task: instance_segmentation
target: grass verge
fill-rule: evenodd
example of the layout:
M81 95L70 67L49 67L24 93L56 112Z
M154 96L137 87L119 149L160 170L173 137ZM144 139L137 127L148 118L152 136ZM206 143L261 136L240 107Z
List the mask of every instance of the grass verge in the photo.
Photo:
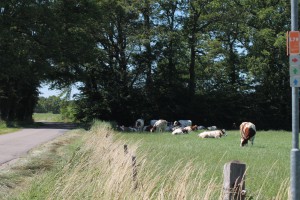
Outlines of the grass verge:
M20 128L12 127L7 127L6 123L2 121L0 121L0 135L9 133L18 131L19 129L20 131Z
M23 199L18 195L26 191L31 191L30 186L36 181L48 175L52 180L51 172L59 166L65 165L65 160L71 157L76 148L81 145L81 137L84 130L75 130L66 133L62 136L31 150L28 154L20 158L0 166L0 200ZM26 199L40 199L38 194L33 194L31 198Z

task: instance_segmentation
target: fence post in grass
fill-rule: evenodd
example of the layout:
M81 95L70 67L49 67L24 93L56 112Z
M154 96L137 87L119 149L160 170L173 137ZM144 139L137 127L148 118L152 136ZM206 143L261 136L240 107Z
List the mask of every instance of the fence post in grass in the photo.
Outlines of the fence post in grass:
M137 168L136 161L136 157L135 155L131 155L132 167L132 172L133 188L134 190L137 189L138 184L137 183ZM128 148L127 144L124 144L124 153L127 154L128 154Z
M223 194L224 194L223 199L224 200L244 200L246 195L245 186L245 176L246 164L242 163L239 161L233 161L226 163L224 166L224 172L223 170L224 175Z
M134 155L132 155L132 162L133 176L133 183L134 185L133 186L134 190L137 189L138 184L137 183L137 171L136 160L136 156Z
M124 146L124 153L127 154L128 152L128 147L126 143Z

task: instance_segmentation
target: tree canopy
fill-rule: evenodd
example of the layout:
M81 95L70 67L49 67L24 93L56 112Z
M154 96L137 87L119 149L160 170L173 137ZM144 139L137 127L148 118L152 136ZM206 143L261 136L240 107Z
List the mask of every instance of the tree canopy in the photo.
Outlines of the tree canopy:
M289 29L290 21L290 3L282 0L268 0L264 1L252 0L171 0L165 1L141 0L70 0L2 0L0 4L0 18L1 22L0 33L0 111L2 120L30 120L38 99L38 87L44 82L49 82L57 89L65 88L75 83L80 83L80 94L75 97L75 115L78 120L89 121L95 118L116 121L123 124L132 124L138 117L146 120L162 118L167 120L190 119L196 124L208 126L213 125L226 128L232 128L232 124L250 120L261 129L290 129L291 119L291 91L289 81L288 57L286 53L286 33Z

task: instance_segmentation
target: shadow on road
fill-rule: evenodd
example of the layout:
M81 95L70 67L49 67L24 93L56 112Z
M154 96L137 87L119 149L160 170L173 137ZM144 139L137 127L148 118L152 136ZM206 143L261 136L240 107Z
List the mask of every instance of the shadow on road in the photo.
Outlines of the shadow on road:
M79 125L75 123L71 123L57 122L37 122L39 123L39 127L36 128L43 129L73 129L78 128Z

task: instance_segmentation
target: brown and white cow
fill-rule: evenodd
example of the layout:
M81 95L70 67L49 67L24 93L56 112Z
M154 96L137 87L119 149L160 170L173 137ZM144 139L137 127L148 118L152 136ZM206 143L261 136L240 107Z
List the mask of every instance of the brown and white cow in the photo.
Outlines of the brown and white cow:
M194 126L187 126L182 129L185 130L189 132L193 131L198 130L198 126L196 125L192 125Z
M250 140L252 145L253 145L256 133L256 128L254 124L250 122L244 122L240 124L240 128L241 140L240 146L244 146L249 143L247 142Z
M152 128L151 128L150 132L155 132L157 130L160 132L162 132L166 130L167 126L167 121L162 119L161 119L157 121L156 121Z

